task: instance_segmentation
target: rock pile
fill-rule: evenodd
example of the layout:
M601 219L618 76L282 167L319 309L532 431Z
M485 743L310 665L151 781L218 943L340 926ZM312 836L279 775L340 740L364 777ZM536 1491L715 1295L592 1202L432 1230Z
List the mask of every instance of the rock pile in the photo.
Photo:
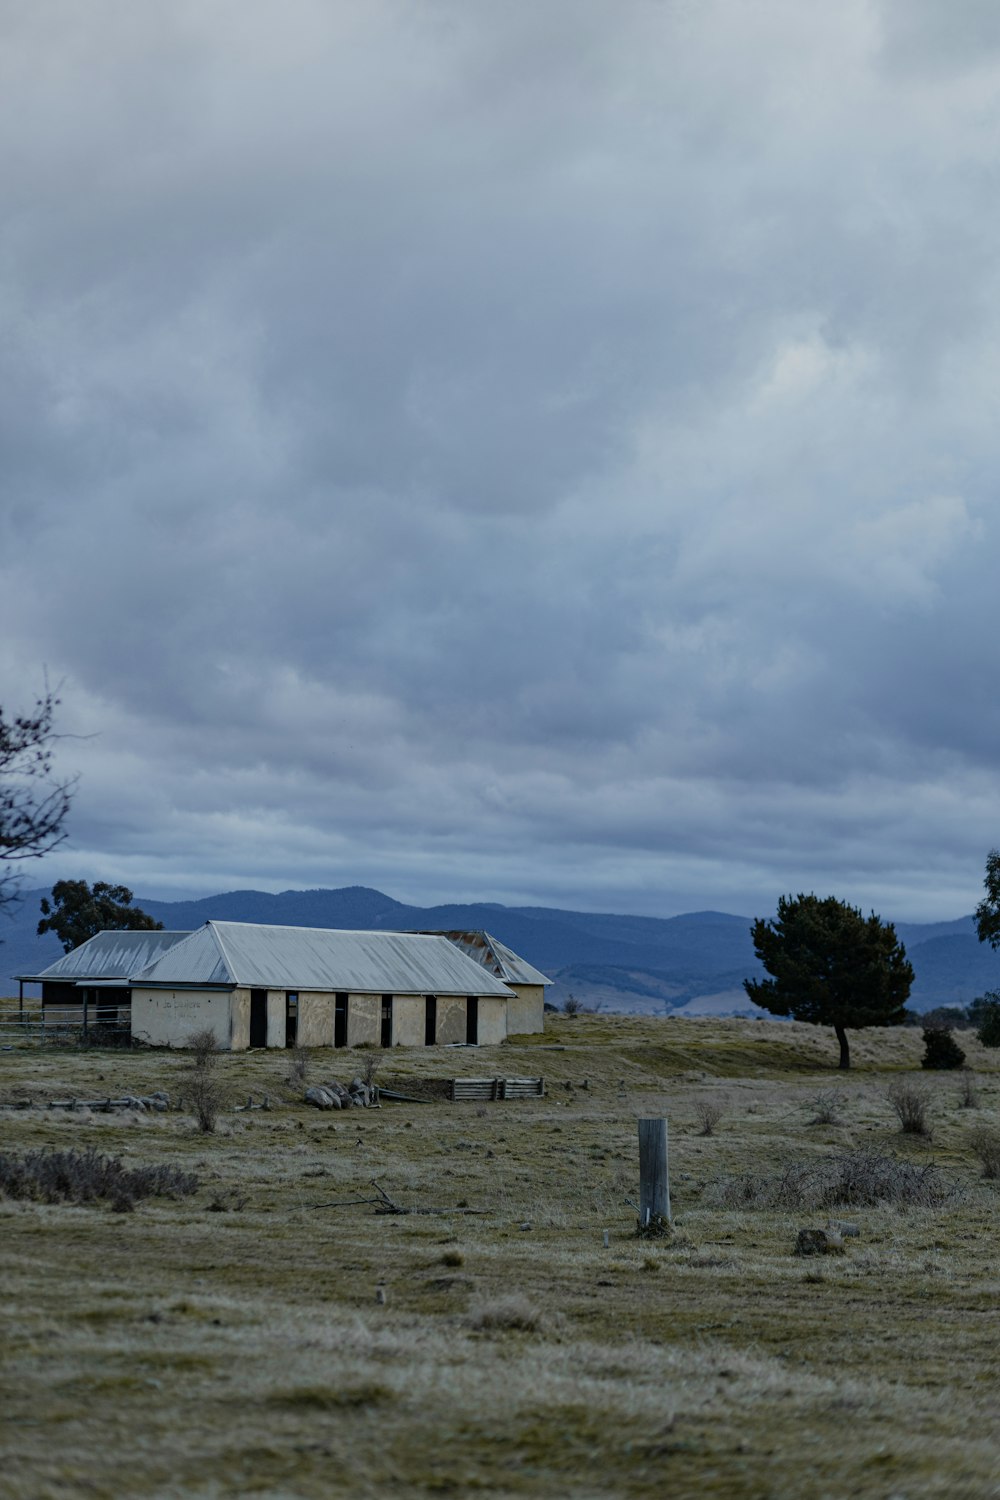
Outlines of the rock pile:
M347 1087L337 1082L329 1082L307 1088L304 1095L304 1101L322 1110L339 1109L354 1107L378 1107L378 1089L373 1085L368 1085L359 1077L355 1077Z

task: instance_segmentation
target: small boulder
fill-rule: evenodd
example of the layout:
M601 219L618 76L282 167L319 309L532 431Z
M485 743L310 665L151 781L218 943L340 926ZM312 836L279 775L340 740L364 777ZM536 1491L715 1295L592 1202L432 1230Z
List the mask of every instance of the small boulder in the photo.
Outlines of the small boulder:
M832 1228L824 1229L801 1229L798 1233L795 1252L800 1256L844 1253L843 1239L839 1232Z

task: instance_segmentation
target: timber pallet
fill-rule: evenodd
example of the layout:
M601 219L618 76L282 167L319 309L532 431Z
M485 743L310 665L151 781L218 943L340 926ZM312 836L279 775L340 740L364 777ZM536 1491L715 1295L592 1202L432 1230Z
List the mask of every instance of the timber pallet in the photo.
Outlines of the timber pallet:
M494 1100L544 1097L544 1080L540 1078L497 1078L488 1079L450 1079L450 1097L451 1101L476 1100Z

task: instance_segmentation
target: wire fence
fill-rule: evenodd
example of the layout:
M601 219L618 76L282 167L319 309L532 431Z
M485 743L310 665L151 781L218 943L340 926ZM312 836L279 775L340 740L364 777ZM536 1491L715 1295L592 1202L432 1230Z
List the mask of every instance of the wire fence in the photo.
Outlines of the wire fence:
M124 1007L80 1007L55 1007L27 1001L20 1007L16 1001L0 1007L0 1048L7 1050L22 1047L53 1045L60 1046L126 1046L131 1041L131 1011Z

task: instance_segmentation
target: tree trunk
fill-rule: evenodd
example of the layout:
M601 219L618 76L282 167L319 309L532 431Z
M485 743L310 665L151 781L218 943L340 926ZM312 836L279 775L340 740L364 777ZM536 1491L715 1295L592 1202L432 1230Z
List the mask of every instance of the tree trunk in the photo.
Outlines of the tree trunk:
M835 1033L840 1045L840 1051L839 1068L842 1070L849 1070L850 1066L850 1055L848 1039L845 1028L840 1025L835 1025Z

